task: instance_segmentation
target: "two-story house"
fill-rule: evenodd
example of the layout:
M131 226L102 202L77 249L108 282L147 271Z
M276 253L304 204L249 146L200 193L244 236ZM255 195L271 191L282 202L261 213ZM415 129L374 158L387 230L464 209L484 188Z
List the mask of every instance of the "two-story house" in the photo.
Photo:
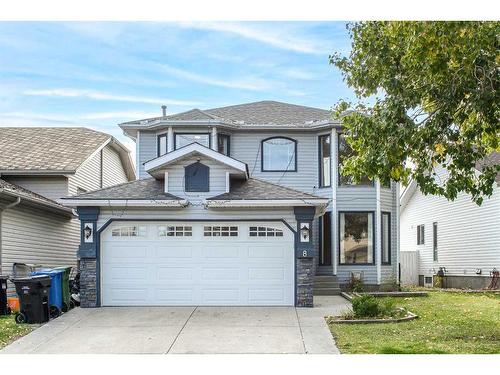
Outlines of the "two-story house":
M283 305L313 306L313 292L334 293L339 291L337 281L344 286L353 274L361 277L366 285L375 288L397 276L398 254L398 184L385 185L367 180L357 185L339 174L338 162L350 152L343 138L341 123L332 120L330 112L326 110L271 101L263 101L206 110L195 109L177 114L159 117L119 124L125 134L136 142L138 180L66 199L65 205L77 207L81 219L82 241L80 247L83 306L154 305Z
M13 263L27 263L48 266L77 266L77 251L80 240L80 225L74 210L59 203L59 198L135 180L135 171L129 150L110 135L85 128L73 127L0 127L0 274L10 275Z

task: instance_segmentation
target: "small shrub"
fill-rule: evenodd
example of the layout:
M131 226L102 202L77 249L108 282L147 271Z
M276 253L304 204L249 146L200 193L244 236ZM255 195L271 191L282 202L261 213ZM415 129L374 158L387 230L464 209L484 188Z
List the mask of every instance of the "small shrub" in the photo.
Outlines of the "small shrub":
M354 275L351 275L351 277L348 284L347 283L347 288L349 292L355 292L360 293L365 291L364 284L362 280L358 278L354 277Z
M359 297L355 297L352 301L353 311L356 317L375 317L380 314L380 310L379 305L375 297L368 295L364 295Z
M379 314L383 316L391 317L395 315L397 311L395 307L395 303L394 300L390 299L384 299L380 301L379 302Z

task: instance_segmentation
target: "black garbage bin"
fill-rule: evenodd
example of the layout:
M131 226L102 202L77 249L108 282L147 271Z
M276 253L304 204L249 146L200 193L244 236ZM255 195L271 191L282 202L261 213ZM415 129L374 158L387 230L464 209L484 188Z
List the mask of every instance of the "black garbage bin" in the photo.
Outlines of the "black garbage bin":
M7 305L7 283L8 277L0 275L0 316L4 315L8 315L10 312Z
M51 280L50 276L34 276L30 277L13 279L20 302L20 311L16 314L15 319L16 323L43 323L49 321L49 292L51 284Z

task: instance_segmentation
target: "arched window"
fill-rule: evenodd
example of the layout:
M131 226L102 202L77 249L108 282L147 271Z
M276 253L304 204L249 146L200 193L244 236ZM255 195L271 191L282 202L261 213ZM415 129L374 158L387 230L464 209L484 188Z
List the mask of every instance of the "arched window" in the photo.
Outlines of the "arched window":
M185 192L209 192L209 167L199 162L196 162L185 167Z
M270 172L289 171L293 172L297 171L297 142L291 138L283 137L271 137L273 138L268 138L262 141L261 148L262 148L261 169L264 172Z

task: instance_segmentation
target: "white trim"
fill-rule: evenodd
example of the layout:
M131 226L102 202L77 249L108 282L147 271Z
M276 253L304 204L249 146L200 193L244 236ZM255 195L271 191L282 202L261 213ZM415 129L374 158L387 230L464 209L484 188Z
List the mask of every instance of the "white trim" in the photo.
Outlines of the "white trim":
M164 192L167 193L168 193L169 187L169 179L168 177L169 175L167 171L165 171L164 178Z
M226 185L225 192L228 193L230 192L230 172L228 171L226 171L226 178L225 183Z
M173 128L170 126L169 125L167 132L167 153L173 151L174 149L174 135Z
M297 199L275 200L205 200L204 205L208 207L281 207L304 206L327 206L329 201L328 199L317 198L319 199Z
M108 207L112 206L129 207L184 207L189 203L185 200L126 200L122 199L118 200L100 199L62 199L62 204L66 206L93 206Z
M331 235L332 257L333 275L337 275L338 263L338 259L337 244L339 240L338 235L339 231L337 229L338 216L337 209L338 168L338 157L337 153L338 149L338 134L336 130L332 128L331 135L331 162L330 160L331 168L331 173L332 203L332 213L331 222L332 230Z
M380 180L376 179L375 183L376 193L376 209L375 216L376 214L375 221L375 248L377 279L377 285L381 285L381 265L382 261L381 236L381 187Z
M140 177L139 178L140 172L140 131L137 131L136 144L136 171L137 171L136 175L136 179L137 181Z
M176 161L193 153L199 153L205 156L213 159L219 162L242 172L248 179L247 170L247 165L242 162L217 152L198 143L193 143L186 146L166 154L144 163L146 172L150 173L154 170Z
M211 130L211 135L212 139L211 142L211 149L215 151L217 151L218 145L217 129L214 125Z

